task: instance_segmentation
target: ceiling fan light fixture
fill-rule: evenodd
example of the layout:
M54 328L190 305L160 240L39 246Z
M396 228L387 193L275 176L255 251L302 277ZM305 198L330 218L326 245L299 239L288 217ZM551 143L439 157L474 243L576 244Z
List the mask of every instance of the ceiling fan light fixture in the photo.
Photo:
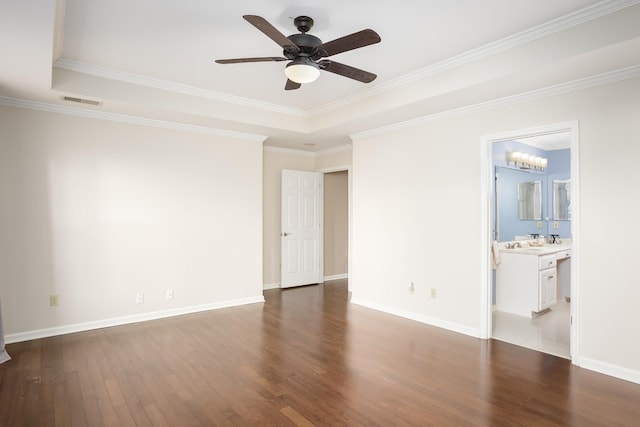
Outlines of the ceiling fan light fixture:
M285 74L288 79L296 83L304 84L313 82L319 77L320 73L319 66L307 57L298 57L288 64L285 69Z

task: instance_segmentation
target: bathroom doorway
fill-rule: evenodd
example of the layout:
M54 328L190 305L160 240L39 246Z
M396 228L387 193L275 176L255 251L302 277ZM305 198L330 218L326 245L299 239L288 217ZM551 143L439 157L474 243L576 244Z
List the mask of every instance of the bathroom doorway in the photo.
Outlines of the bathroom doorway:
M569 122L483 137L483 169L483 221L486 225L484 232L487 251L487 262L483 296L483 336L571 359L576 363L578 343L576 335L578 294L577 262L579 258L576 233L578 217L577 187L578 122ZM556 261L554 255L554 268L542 272L558 281L554 288L554 303L543 310L534 309L526 314L510 309L504 298L505 286L505 271L513 266L513 261L509 261L507 266L501 263L496 266L492 251L493 241L498 242L497 247L504 249L506 243L524 239L523 243L532 241L530 237L537 234L545 237L545 245L553 239L550 235L560 235L569 245L557 246L559 250L569 246L570 251ZM523 194L518 192L518 181L528 181L540 183L542 187L539 195L541 207L540 216L531 218L518 217L518 206L522 207ZM563 220L558 219L559 212L553 212L553 203L558 201L560 183L570 183L571 193L570 218ZM544 168L533 165L513 162L513 152L522 153L531 152L536 157L548 158L549 164ZM542 287L537 270L530 273L535 275L535 289L524 292L535 292L535 298L541 298ZM498 262L515 259L512 251L504 257L498 256ZM506 206L500 206L500 199L506 200ZM550 251L554 246L546 246L545 251ZM495 285L500 275L500 286ZM522 258L518 256L516 262L521 262ZM499 276L495 267L501 270ZM497 298L501 291L503 298ZM513 288L519 293L521 288Z

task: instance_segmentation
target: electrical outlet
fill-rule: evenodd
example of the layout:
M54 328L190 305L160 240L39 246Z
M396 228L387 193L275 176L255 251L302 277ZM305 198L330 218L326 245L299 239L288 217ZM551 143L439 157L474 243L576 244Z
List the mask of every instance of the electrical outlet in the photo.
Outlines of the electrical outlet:
M435 299L437 297L437 293L435 288L431 288L430 291L430 297Z
M543 227L543 223L542 221L538 221L537 224L537 228L540 229Z
M559 227L559 223L558 221L554 221L553 223L553 227L554 229L558 229Z
M415 291L415 286L414 282L410 282L410 284L408 288L409 292L410 293L414 293Z
M173 289L167 289L166 292L166 299L169 300L173 299Z
M59 296L57 295L50 295L50 305L51 307L58 306L59 304Z
M136 304L140 304L144 303L144 293L140 292L136 294Z

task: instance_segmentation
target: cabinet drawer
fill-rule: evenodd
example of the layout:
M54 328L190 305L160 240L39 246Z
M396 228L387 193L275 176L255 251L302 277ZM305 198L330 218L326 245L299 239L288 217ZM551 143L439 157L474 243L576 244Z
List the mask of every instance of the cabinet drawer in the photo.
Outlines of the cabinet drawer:
M547 269L556 267L556 254L552 254L550 255L539 256L539 270Z
M569 250L566 250L559 252L556 253L556 259L559 260L561 260L572 257L571 256L571 249L567 249Z

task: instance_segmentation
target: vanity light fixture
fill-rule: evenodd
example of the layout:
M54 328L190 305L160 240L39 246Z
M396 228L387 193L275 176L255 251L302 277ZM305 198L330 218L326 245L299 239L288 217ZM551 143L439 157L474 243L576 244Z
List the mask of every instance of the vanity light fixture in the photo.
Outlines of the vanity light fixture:
M517 152L510 152L508 156L508 161L514 163L514 165L522 169L533 169L542 171L546 168L548 163L548 159L540 157L531 154L515 151Z

